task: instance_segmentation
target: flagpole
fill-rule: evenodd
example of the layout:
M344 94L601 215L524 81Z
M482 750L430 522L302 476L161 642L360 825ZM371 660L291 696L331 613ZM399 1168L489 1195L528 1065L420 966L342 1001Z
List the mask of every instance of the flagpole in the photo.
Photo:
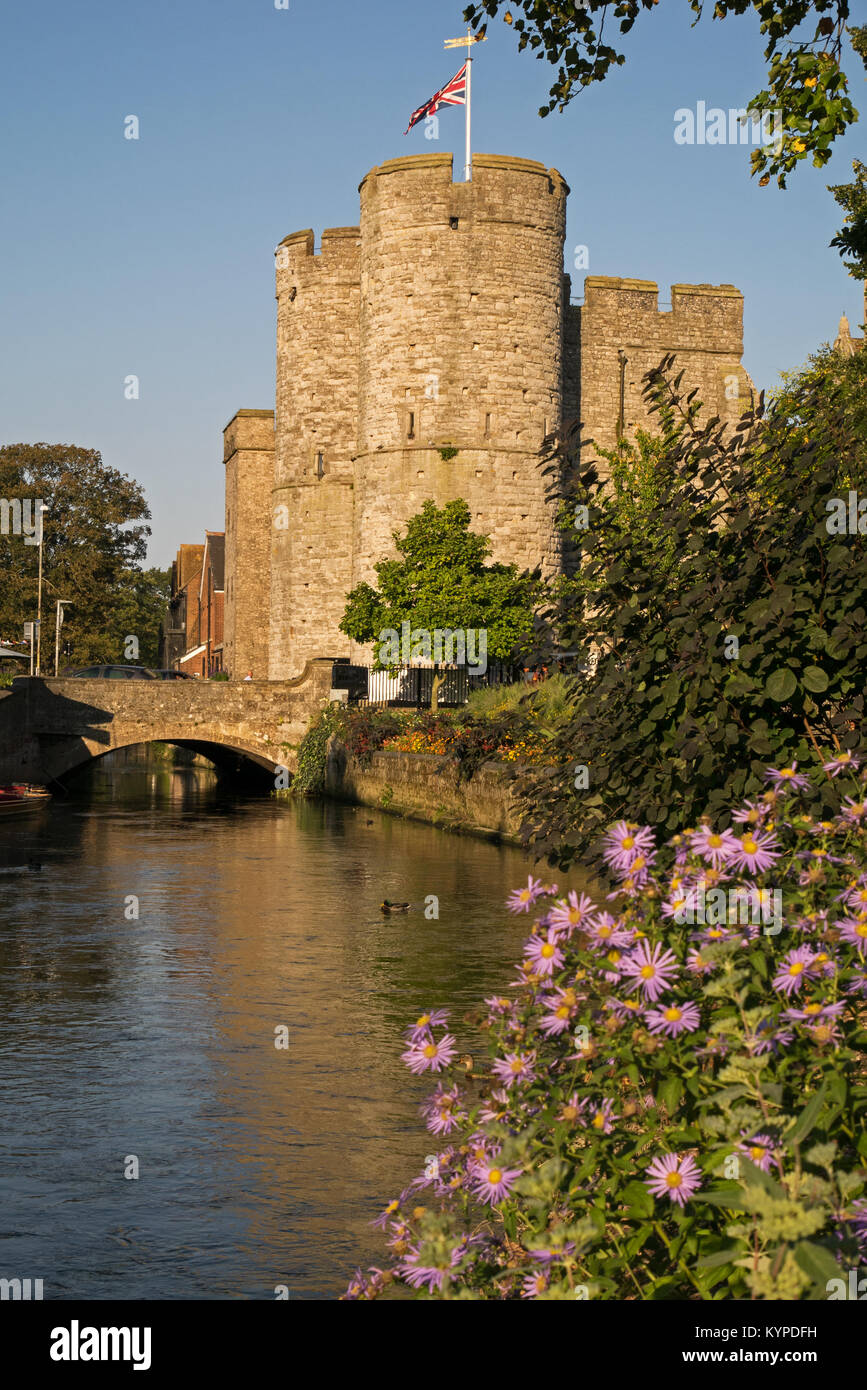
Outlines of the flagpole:
M471 109L472 51L473 44L485 41L485 34L473 35L469 27L465 37L444 41L447 49L465 47L467 51L465 70L466 145L465 152L465 181L471 181L472 177Z
M468 28L466 87L466 144L465 167L465 181L472 181L471 131L471 86L472 60L471 32Z

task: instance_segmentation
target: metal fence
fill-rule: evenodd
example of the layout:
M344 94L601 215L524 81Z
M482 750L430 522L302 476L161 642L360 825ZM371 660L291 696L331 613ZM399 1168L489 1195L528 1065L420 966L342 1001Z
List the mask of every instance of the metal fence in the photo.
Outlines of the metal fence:
M442 678L437 697L438 706L459 707L466 704L472 690L484 687L512 684L521 678L519 670L502 662L493 662L483 674L472 674L468 666L426 666L402 665L378 671L366 666L340 664L334 666L332 674L332 689L348 691L348 703L405 708L425 708L430 706L435 676Z

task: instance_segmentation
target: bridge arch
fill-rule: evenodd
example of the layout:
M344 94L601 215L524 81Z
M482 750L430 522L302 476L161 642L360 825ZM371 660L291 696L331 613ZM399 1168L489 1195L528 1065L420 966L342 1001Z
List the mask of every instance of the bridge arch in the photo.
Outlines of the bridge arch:
M333 662L330 658L308 662L300 678L279 682L139 681L21 678L10 696L0 700L0 781L26 780L49 783L116 749L154 742L213 747L219 758L243 758L274 775L278 767L297 768L297 749L312 717L329 698Z

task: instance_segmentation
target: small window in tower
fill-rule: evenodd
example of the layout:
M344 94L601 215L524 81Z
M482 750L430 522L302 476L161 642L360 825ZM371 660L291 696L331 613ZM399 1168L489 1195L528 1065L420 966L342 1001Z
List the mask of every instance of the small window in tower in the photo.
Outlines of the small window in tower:
M407 439L415 439L415 412L411 411L408 414Z
M450 216L450 228L453 230L457 230L459 226L459 218L456 216Z
M548 433L548 417L543 417L543 438L547 437Z
M485 435L490 437L491 429L491 424L492 418L491 413L486 413L485 418Z

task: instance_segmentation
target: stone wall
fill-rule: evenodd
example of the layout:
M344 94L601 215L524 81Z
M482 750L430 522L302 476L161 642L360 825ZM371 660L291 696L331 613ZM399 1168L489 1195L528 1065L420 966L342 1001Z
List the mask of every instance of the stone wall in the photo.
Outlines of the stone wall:
M297 674L309 657L345 654L349 641L336 630L351 583L354 458L358 423L360 232L356 226L323 231L320 254L314 254L313 231L296 232L281 243L276 252L277 337L276 456L272 518L272 585L269 675L274 680ZM321 477L316 464L322 454Z
M671 310L659 311L656 282L589 275L585 280L584 304L578 311L577 344L573 345L570 369L580 373L580 415L584 437L609 450L616 442L620 410L621 350L627 358L624 374L624 428L627 436L633 436L637 427L654 428L642 396L643 374L656 367L667 352L677 354L676 370L684 369L686 389L696 388L704 407L703 418L716 414L726 423L735 423L752 402L753 384L740 363L743 350L743 295L731 285L674 285L671 289Z
M270 629L271 550L269 524L274 473L274 410L239 410L224 430L225 494L225 568L224 667L233 679L243 679L249 670L258 679L267 677Z
M331 662L310 662L298 678L286 681L214 682L202 680L167 681L19 678L10 697L0 702L0 784L18 780L49 782L102 754L131 745L153 741L211 746L247 757L268 770L283 765L294 771L298 746L312 719L327 699L331 686Z
M483 765L469 782L458 784L454 762L445 757L383 750L373 754L369 764L363 766L333 737L329 743L326 777L326 793L336 799L363 804L451 829L473 833L517 844L520 818L511 803L508 782L508 764L490 763Z

